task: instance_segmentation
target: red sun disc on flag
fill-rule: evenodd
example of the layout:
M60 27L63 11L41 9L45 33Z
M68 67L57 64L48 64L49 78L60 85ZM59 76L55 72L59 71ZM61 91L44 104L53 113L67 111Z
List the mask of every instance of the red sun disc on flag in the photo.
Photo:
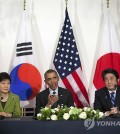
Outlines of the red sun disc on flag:
M118 53L109 53L102 56L102 57L98 59L95 72L94 78L93 82L96 88L96 89L100 89L100 88L104 87L104 82L102 78L102 71L108 68L112 68L116 70L119 74L120 77L120 54ZM120 82L119 83L120 85Z

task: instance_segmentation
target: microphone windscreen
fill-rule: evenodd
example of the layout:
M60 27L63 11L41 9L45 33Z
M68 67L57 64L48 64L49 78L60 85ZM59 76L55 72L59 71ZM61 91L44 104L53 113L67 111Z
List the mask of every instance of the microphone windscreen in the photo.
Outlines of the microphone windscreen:
M54 95L57 93L54 91L53 94Z
M1 96L0 101L3 100L3 96L2 98Z

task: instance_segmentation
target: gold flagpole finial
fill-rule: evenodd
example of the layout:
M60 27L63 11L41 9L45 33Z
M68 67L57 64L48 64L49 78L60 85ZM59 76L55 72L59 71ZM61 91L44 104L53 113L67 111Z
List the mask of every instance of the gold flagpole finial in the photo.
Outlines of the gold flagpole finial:
M65 0L66 8L68 4L68 0Z
M107 8L109 8L109 0L105 0L107 1Z
M26 0L24 0L24 11L26 7Z

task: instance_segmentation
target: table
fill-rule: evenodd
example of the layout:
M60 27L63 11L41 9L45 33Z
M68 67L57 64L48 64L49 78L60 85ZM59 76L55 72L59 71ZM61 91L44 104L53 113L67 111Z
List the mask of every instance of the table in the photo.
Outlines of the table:
M35 120L30 117L23 117L19 119L8 118L10 119L8 119L0 120L0 134L119 134L120 132L120 118L108 118L96 121L93 121L94 123L89 122L88 124L87 120L70 121L41 121ZM85 123L86 125L88 127L85 127ZM87 125L86 123L87 121Z

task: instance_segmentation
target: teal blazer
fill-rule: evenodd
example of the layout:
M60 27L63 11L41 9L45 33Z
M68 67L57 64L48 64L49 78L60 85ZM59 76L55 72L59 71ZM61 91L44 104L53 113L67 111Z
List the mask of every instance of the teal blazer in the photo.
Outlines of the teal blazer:
M3 108L1 102L0 103L0 112L6 112L12 114L12 117L21 117L22 111L20 105L20 101L19 96L16 95L10 92L8 98L7 102L6 103L4 109Z

